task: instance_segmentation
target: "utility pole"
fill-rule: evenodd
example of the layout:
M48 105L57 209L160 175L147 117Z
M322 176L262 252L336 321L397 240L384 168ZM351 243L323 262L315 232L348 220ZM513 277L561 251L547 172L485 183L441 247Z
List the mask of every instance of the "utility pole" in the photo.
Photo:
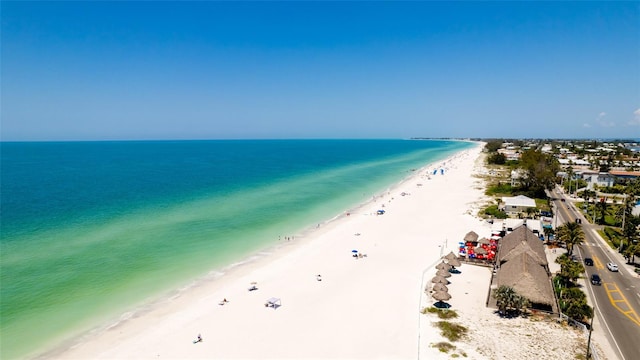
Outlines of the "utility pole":
M627 206L626 201L626 195L628 194L623 194L623 215L622 228L624 232L625 226L625 218Z

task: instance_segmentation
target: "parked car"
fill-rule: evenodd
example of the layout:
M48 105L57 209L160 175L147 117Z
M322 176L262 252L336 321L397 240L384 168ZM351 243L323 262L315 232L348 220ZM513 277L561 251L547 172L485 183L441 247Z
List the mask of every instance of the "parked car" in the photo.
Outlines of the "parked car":
M584 259L584 261L585 265L589 266L593 266L594 264L593 259L588 257Z
M591 277L591 283L594 285L601 285L601 279L599 275L597 274L592 274Z
M617 264L610 262L611 263L607 263L607 267L610 271L614 272L618 272L618 268Z

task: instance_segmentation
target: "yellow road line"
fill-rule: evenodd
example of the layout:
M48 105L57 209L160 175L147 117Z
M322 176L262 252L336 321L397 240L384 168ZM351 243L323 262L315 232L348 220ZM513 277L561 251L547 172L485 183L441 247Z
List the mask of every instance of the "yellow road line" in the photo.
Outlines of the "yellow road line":
M640 318L636 312L633 309L622 292L619 290L618 286L614 283L605 283L603 284L611 303L615 308L637 325L640 326ZM618 303L626 304L626 307L630 310L625 310L620 307ZM621 299L614 299L613 296L614 293L618 293Z
M604 269L604 266L602 262L595 256L592 257L592 258L594 262L595 267L598 269Z

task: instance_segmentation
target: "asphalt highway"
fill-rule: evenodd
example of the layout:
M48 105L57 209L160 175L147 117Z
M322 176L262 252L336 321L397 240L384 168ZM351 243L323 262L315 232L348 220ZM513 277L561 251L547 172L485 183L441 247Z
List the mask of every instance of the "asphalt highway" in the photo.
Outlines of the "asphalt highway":
M555 192L551 192L554 201L554 210L558 218L558 226L565 222L580 219L585 236L585 242L574 251L580 261L588 257L593 259L594 266L585 266L587 275L586 280L586 291L594 304L595 314L612 346L618 357L623 360L631 360L640 359L640 278L633 271L631 267L625 264L623 258L614 250L609 247L596 231L599 227L591 224L569 200L563 201L564 195ZM602 280L602 285L592 285L589 279L593 273L599 274ZM619 268L619 272L608 271L606 264L610 262L617 264Z

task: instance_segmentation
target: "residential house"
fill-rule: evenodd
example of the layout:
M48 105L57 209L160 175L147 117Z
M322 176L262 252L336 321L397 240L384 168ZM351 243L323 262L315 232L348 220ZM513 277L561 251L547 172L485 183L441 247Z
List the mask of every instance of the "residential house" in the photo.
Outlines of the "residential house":
M526 212L528 208L536 208L535 200L523 195L519 195L514 197L502 197L502 202L504 203L503 207L504 211L508 214L515 214L522 213Z

